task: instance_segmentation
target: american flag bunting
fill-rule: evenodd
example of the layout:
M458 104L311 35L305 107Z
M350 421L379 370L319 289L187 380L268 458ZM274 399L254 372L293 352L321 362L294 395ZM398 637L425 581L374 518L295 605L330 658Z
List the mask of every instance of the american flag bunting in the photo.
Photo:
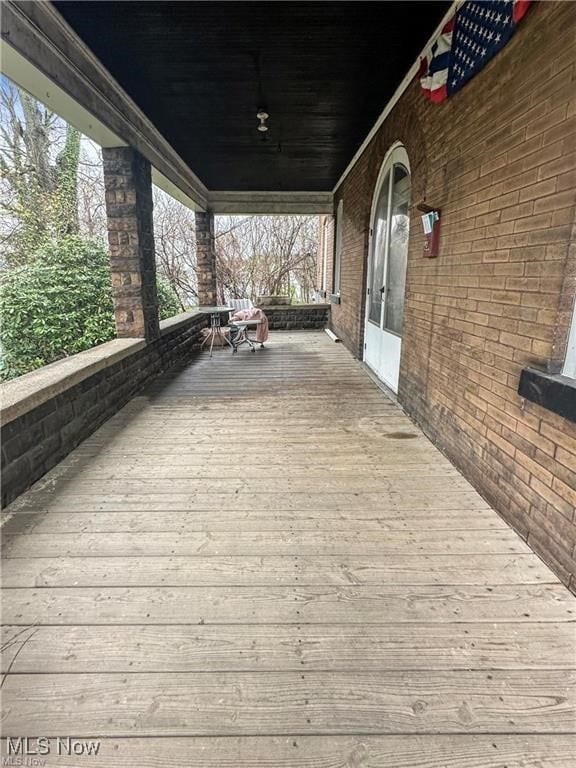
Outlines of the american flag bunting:
M458 6L455 13L446 23L436 39L429 48L421 62L420 77L422 88L429 99L434 102L441 102L464 86L508 41L513 34L517 24L527 11L532 0L466 0Z

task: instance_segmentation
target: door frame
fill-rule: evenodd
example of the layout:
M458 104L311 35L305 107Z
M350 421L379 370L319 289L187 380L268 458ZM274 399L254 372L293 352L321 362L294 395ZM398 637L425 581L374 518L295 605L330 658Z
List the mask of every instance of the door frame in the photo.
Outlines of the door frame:
M369 316L370 298L368 293L372 280L372 271L374 264L373 253L372 253L374 237L374 221L379 197L386 174L393 166L387 167L393 153L400 149L402 153L401 161L407 168L411 183L411 172L410 163L407 151L403 143L397 139L388 149L381 164L374 188L370 212L366 278L364 289L364 331L363 360L370 368L395 394L398 390L398 382L390 380L383 375L381 369L377 370L366 361ZM386 295L382 303L379 329L381 334L387 333L394 346L398 346L398 366L400 361L402 341L403 336L394 333L383 329L383 321L385 310ZM383 271L386 283L388 279L388 270L389 250L387 241ZM388 199L389 211L393 200ZM387 226L390 226L389 220Z

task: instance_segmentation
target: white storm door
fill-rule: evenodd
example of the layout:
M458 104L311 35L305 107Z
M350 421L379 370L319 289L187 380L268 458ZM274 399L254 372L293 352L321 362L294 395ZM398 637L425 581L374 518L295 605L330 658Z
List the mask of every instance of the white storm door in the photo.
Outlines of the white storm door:
M402 337L409 226L410 175L407 156L403 147L396 147L390 154L381 172L372 212L368 278L366 293L365 349L364 360L382 381L394 391L398 390Z

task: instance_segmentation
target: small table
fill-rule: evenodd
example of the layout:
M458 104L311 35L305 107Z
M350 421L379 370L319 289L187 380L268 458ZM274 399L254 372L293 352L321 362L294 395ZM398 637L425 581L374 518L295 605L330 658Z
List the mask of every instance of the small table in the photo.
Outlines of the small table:
M233 308L228 306L202 306L197 308L200 313L210 314L210 331L202 343L201 350L210 339L210 356L211 358L215 339L217 336L222 339L234 350L233 344L230 341L222 332L221 323L221 314L233 311Z

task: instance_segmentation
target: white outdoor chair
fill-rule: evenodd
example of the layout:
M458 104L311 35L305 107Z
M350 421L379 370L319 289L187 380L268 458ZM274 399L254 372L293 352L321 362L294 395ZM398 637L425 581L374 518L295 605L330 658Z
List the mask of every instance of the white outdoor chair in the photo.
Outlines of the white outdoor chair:
M233 308L234 311L242 310L247 309L252 309L254 306L252 301L248 298L241 299L232 299L228 302L229 306Z

